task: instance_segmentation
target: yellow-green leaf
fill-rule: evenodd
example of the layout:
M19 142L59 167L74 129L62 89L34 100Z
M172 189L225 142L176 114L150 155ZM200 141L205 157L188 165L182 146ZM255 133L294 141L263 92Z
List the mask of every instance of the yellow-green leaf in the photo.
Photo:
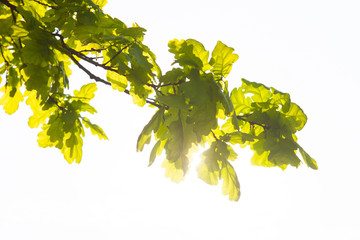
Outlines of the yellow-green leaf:
M203 160L199 165L197 168L198 177L204 181L208 184L212 185L216 185L218 184L219 172L219 166L217 160L215 161L209 161Z
M110 82L113 89L122 92L126 89L127 85L127 81L126 77L115 72L108 70L107 73L107 80Z
M165 159L162 164L161 166L164 168L165 168L165 175L166 177L171 179L174 182L178 183L184 180L184 173L182 164L182 160L180 159L177 161L173 162L166 159Z
M216 46L212 53L212 57L210 61L210 63L213 67L211 70L214 74L215 79L217 80L222 78L226 78L226 76L230 73L232 66L232 65L239 57L238 55L233 53L234 49L230 47L227 46L220 41L218 41Z
M234 88L231 93L231 94L230 98L233 104L235 111L236 115L243 114L247 114L251 112L251 104L252 102L250 98L245 96L245 95L241 88Z
M81 162L82 154L82 149L83 141L81 137L79 132L70 132L65 135L64 139L65 145L64 143L61 152L63 153L64 157L70 164L74 162L79 163Z
M188 44L193 46L193 52L195 56L196 56L202 61L203 65L202 70L205 71L209 70L212 66L210 65L208 61L209 57L209 52L205 50L204 45L199 42L193 39L189 39L185 41L188 43Z
M19 89L18 88L14 88L10 86L3 86L0 90L1 92L5 92L4 93L0 99L0 105L3 105L3 109L4 109L6 113L10 115L17 111L20 102L24 100L23 96Z
M227 161L222 161L222 165L220 174L220 178L223 179L222 192L225 195L229 195L229 200L236 201L238 201L240 197L240 185L235 171L231 164Z
M89 103L90 100L94 98L95 94L95 92L97 89L96 83L90 83L81 87L80 91L76 90L74 92L75 97L81 98L81 101L87 103Z
M82 117L82 122L86 128L89 128L92 134L98 136L100 140L105 139L103 140L108 140L108 138L102 128L95 124L91 123L89 119L85 117Z
M24 96L27 96L26 104L29 105L33 112L33 114L29 119L28 123L29 127L33 128L37 128L41 125L44 124L46 120L57 107L50 107L50 108L46 110L42 110L41 101L40 99L37 99L37 92L35 91L26 91Z
M152 132L156 133L160 125L160 124L163 120L164 108L161 108L156 112L149 122L144 128L138 138L137 143L137 151L142 151L145 144L149 144L150 142Z
M300 144L299 146L298 144L300 152L307 166L313 169L317 170L318 168L316 161L301 147L300 148Z

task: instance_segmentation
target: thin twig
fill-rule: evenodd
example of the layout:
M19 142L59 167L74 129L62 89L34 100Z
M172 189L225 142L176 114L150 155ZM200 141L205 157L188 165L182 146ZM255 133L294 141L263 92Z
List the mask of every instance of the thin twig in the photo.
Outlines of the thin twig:
M186 80L180 80L179 82L175 83L170 83L157 86L155 87L159 88L167 86L174 86L179 85L186 82L184 81Z
M18 11L16 6L12 4L7 0L0 0L0 2L1 2L11 9L11 10L16 12L19 13L19 11Z
M37 0L31 0L39 4L47 7L50 8L54 9L58 9L58 7L52 6L45 3L43 3Z
M97 76L92 73L76 60L75 58L72 54L68 54L68 55L77 66L86 73L87 73L90 78L90 79L94 79L95 81L103 83L107 85L111 85L111 83Z
M2 45L1 47L0 45L0 49L2 57L3 58L6 65L7 66L9 66L10 65L6 58L5 57L3 53Z
M92 49L87 49L79 51L80 53L87 52L96 52L100 53L102 51L107 49L98 49L90 48Z
M250 125L256 125L261 127L267 130L270 129L270 126L269 126L259 123L252 121L247 120L245 117L251 116L249 115L247 116L237 116L237 119L240 120L248 122Z
M75 59L75 57L70 54L68 54L68 55L78 67L86 73L90 78L91 79L95 80L96 82L100 82L106 85L112 86L111 85L111 83L97 76L92 73L82 65ZM163 107L162 106L158 104L147 99L145 99L146 103L150 104L151 105L155 106L159 108ZM129 90L125 89L124 92L129 95L131 95L130 94Z
M220 141L218 137L217 139L217 137L213 131L211 129L211 132L216 141Z
M100 82L106 85L110 85L111 87L111 83L95 75L86 68L80 63L76 59L73 55L74 55L96 66L102 67L106 70L115 71L118 75L119 73L117 70L103 64L100 64L81 53L67 46L65 42L64 43L64 38L61 34L56 33L51 34L54 36L58 36L60 39L63 48L67 51L66 53L77 66L86 73L89 77L97 82ZM154 102L147 99L145 99L146 103L155 106L159 108L164 107ZM129 95L131 95L130 94L129 90L125 89L124 92ZM149 84L150 87L153 84Z
M71 54L76 56L90 63L95 66L103 68L103 69L112 71L118 73L118 71L117 70L110 67L111 66L106 66L103 64L101 64L93 60L80 52L77 51L73 49L68 46L67 45L64 41L64 37L60 34L56 33L52 33L53 36L55 36L59 37L62 45L64 49L71 53Z
M118 56L121 52L122 53L123 50L129 47L132 43L128 44L122 48L115 54L105 63L102 64L105 66Z
M49 96L49 100L51 100L58 108L59 109L63 111L64 111L64 108L60 106L59 107L58 101L56 101L50 94Z

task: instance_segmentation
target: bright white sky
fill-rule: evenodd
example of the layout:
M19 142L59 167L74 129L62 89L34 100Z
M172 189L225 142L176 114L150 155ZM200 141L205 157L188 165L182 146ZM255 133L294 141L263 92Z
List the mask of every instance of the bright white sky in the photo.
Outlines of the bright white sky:
M220 187L207 186L193 174L180 184L176 184L165 178L160 159L151 167L147 167L150 146L144 153L136 153L135 149L137 136L153 114L153 109L136 107L128 96L105 88L99 89L93 102L99 113L91 118L105 130L111 141L99 141L88 132L84 142L84 151L82 163L69 165L57 150L39 148L36 141L38 130L27 127L28 107L22 104L20 111L11 116L0 113L1 150L0 165L0 239L73 240L124 239L128 240L147 239L167 240L220 239L244 239L248 240L359 239L359 182L360 157L358 153L360 129L357 103L360 74L360 49L359 14L360 4L359 0L325 1L316 0L292 1L281 0L269 1L264 0L246 1L239 0L205 1L120 1L110 0L105 11L130 25L134 22L147 29L146 43L158 55L158 62L164 71L170 68L172 57L167 51L167 42L172 39L194 38L203 43L208 50L212 50L218 39L234 49L240 57L228 79L232 86L238 86L241 77L260 82L291 94L292 100L301 106L309 118L307 125L298 135L300 144L318 161L319 171L314 171L303 165L298 169L268 169L250 165L250 151L244 150L240 151L239 159L234 164L240 180L242 195L238 203L230 202L221 193ZM72 81L81 81L87 77L76 72Z

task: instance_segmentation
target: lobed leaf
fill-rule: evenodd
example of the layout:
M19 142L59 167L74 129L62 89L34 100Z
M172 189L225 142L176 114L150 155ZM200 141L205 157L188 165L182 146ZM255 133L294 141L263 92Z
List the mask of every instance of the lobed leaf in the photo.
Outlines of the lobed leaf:
M229 200L234 201L238 201L240 197L240 184L238 180L237 174L232 166L228 161L224 160L223 162L222 160L222 164L220 172L220 179L223 179L222 192L225 195L229 195Z
M185 175L183 169L183 163L182 159L178 159L178 161L170 161L167 159L165 159L162 164L161 167L165 168L165 177L170 178L173 182L178 183L185 179L184 178Z
M319 169L318 168L316 161L311 157L310 156L300 145L298 145L299 149L300 152L303 159L307 166L315 170Z
M220 167L219 166L219 161L222 160L218 158L216 151L216 144L213 143L208 150L204 151L201 156L202 157L202 161L201 162L197 168L198 177L204 181L208 184L213 185L217 185L218 183Z
M0 99L0 105L3 105L3 109L4 109L6 113L10 115L17 111L19 107L19 103L24 100L23 96L19 88L8 86L8 88L5 84L0 90L1 92L5 92L4 93Z
M95 124L91 123L89 119L85 117L82 117L82 122L86 128L89 128L92 134L98 136L100 140L105 139L103 140L108 140L108 138L102 128Z
M125 91L125 90L127 87L127 79L126 77L112 71L108 70L106 75L107 79L111 84L112 88L121 92Z
M79 89L81 90L74 90L74 96L78 98L81 98L81 101L85 103L89 103L89 101L95 97L95 91L97 90L97 86L96 83L90 83L85 85L84 85Z
M161 108L156 112L149 122L144 128L138 138L137 143L137 151L142 151L145 144L149 144L151 139L151 136L152 132L156 133L159 128L164 116L164 108Z
M232 65L239 57L238 55L233 53L234 49L227 46L220 41L218 41L212 53L212 58L211 56L210 64L212 67L211 71L214 75L215 80L226 78L229 73L230 73L232 66Z

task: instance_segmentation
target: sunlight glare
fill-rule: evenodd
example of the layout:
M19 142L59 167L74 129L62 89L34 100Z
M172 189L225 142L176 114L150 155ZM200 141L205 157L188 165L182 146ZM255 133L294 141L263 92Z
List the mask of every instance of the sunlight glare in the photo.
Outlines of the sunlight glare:
M207 148L200 146L196 146L198 147L195 147L191 150L190 151L188 155L189 155L190 161L190 166L187 178L192 179L198 179L197 174L197 168L201 162L202 160L202 154L206 149Z

